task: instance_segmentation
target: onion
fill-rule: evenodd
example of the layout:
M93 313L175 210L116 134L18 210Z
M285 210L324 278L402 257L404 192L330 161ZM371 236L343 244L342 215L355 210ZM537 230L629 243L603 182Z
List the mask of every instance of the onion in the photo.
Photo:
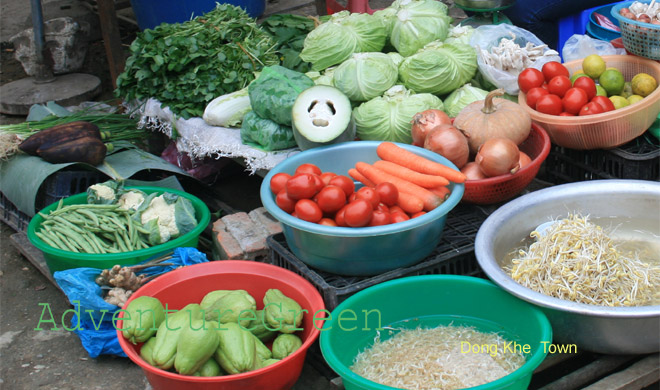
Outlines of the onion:
M646 14L641 14L637 17L637 21L645 23L651 23L651 17Z
M483 173L476 162L470 162L461 168L461 172L466 176L466 181L479 180L487 178Z
M475 160L484 174L489 177L503 175L509 173L515 173L520 167L519 163L520 153L516 143L506 138L498 138L489 139L481 146L476 156Z
M413 145L423 147L426 138L429 131L442 124L451 124L451 120L445 112L435 109L430 109L418 113L414 115L411 121L412 125L411 131L412 133Z
M442 124L429 131L423 145L424 148L439 154L446 158L454 164L460 169L468 162L469 152L468 140L463 133L450 124Z
M532 162L531 158L525 153L521 151L520 150L519 164L520 168L523 168Z

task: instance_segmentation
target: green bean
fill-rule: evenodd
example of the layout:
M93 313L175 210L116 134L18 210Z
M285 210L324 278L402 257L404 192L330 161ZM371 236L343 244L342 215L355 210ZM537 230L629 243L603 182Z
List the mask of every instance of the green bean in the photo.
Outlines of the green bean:
M90 210L84 209L80 209L76 211L78 213L86 216L93 221L95 227L99 225L99 220L97 216L92 212Z
M83 251L88 253L92 253L93 251L89 244L86 241L84 237L76 232L71 230L60 228L62 227L54 227L54 230L58 231L66 236L70 238L79 245L79 246Z
M60 210L63 206L63 202L64 200L62 197L58 202L56 209L56 210Z
M46 235L40 232L35 232L36 236L38 237L48 245L52 247L61 249L59 246Z
M89 244L93 251L93 253L104 253L104 250L97 243L95 239L95 235L92 233L90 233L89 232L82 236L87 240L85 241Z
M67 220L62 216L55 216L54 219L55 221L59 222L62 226L74 231L80 234L84 234L85 232L82 228L75 224Z
M55 242L58 248L60 249L69 251L70 250L68 246L62 241L56 233L56 232L49 230L45 231L41 231L45 234L54 242Z
M122 252L128 252L128 250L124 244L123 240L122 240L117 231L114 232L115 238L115 242L119 247Z
M71 242L69 241L67 237L58 231L54 231L54 233L69 250L78 253L81 252L75 244L75 241L71 240Z

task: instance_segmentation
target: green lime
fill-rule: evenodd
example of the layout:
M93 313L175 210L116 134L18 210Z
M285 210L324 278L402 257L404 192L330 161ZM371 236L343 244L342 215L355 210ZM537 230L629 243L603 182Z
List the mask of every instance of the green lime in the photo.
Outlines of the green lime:
M644 97L639 95L632 95L627 98L630 104L633 104L638 102L644 99Z
M597 91L596 95L599 96L603 96L607 97L607 93L605 89L601 86L597 84L596 87L596 91Z
M588 77L581 69L572 74L570 78L572 84L578 78L583 76L587 76Z
M632 91L635 95L639 95L645 97L652 93L657 87L657 82L655 78L645 73L639 73L633 77L632 82L631 80Z
M625 98L627 98L632 95L633 95L632 85L631 82L625 82L624 84L624 88L623 90L619 95Z
M619 70L615 69L608 69L601 74L599 78L599 83L607 92L608 96L617 95L621 94L624 88L625 81L623 76Z
M597 54L593 54L584 58L582 64L582 68L585 73L590 77L594 79L599 78L602 73L606 70L606 64L602 57Z
M630 103L627 99L621 96L616 95L614 96L610 96L609 98L612 102L614 105L615 109L619 109L628 106Z

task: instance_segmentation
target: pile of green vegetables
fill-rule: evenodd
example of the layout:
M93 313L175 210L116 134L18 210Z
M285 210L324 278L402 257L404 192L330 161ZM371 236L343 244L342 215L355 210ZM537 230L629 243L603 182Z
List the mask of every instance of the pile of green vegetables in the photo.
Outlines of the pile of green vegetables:
M168 310L167 316L162 302L153 297L141 296L132 301L126 309L127 315L122 327L122 336L134 344L144 343L140 349L140 356L151 365L163 370L173 370L182 375L188 375L208 377L243 373L271 365L291 355L303 345L302 341L295 333L300 330L304 311L298 303L277 289L268 289L263 298L263 309L257 310L256 300L246 290L217 290L207 293L199 303L191 303L177 311ZM271 348L265 345L272 340Z
M78 253L93 253L98 254L127 252L142 249L161 244L190 232L197 226L194 208L190 200L172 193L146 193L138 189L126 188L119 182L109 181L93 185L87 189L87 203L64 206L62 199L56 209L48 214L40 213L44 220L35 234L47 244L55 248Z

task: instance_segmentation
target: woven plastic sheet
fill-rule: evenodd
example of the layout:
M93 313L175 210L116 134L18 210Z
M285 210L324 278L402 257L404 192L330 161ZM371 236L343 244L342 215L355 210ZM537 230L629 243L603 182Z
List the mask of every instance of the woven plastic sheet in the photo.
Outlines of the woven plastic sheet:
M243 144L240 137L240 128L227 128L207 125L202 118L197 117L188 119L177 118L168 107L162 107L160 102L154 99L150 99L137 110L140 114L140 120L141 124L152 130L156 130L162 132L171 138L176 137L178 151L186 152L196 158L202 159L206 157L212 157L217 159L222 157L241 158L245 160L246 169L253 174L260 170L269 170L288 157L301 151L296 148L273 152L268 152Z

